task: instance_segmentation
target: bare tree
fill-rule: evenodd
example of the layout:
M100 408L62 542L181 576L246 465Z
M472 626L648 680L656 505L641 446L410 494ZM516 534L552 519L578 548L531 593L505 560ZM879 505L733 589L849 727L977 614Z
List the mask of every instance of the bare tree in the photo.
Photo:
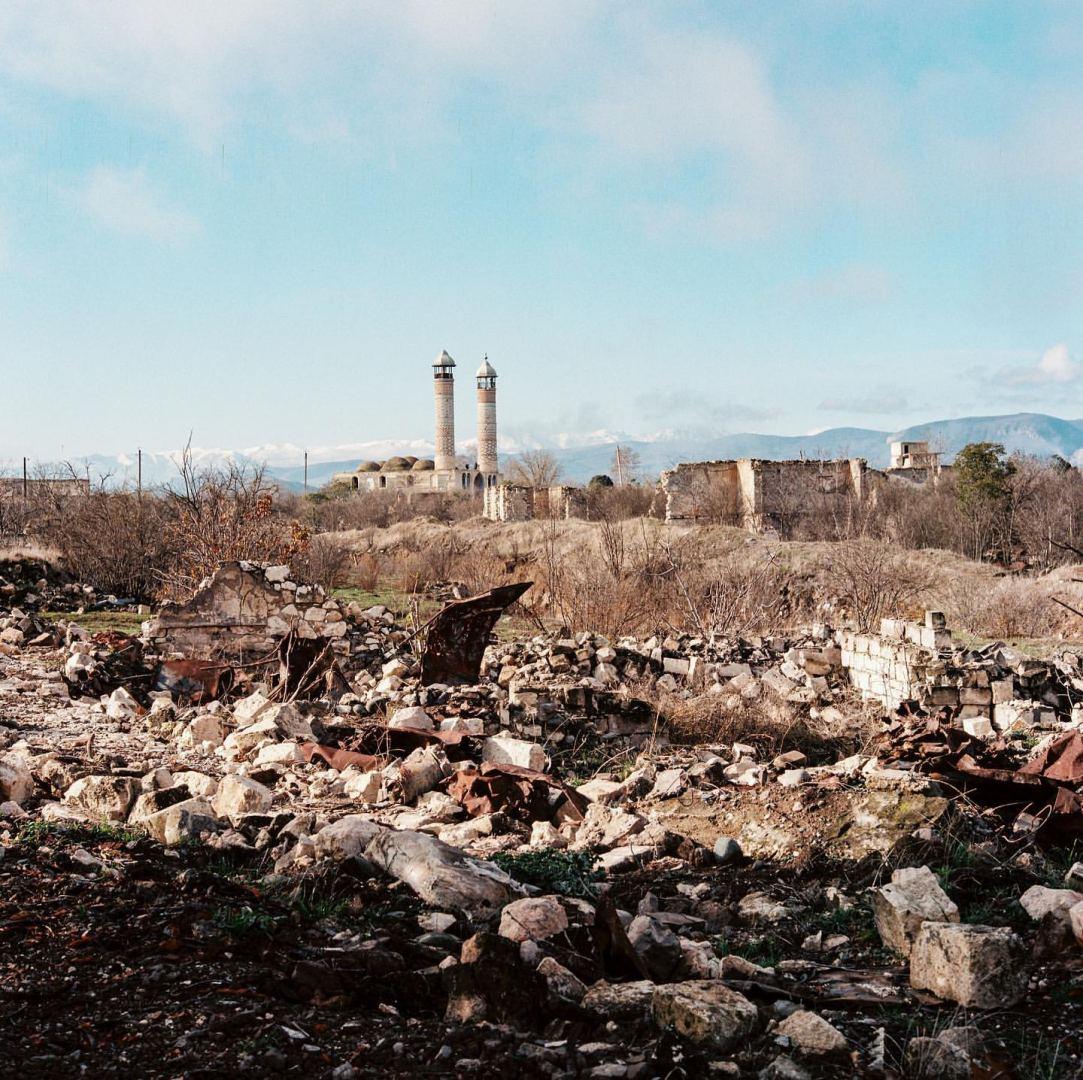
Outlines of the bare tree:
M637 482L642 468L642 462L641 455L629 447L618 444L615 448L611 466L611 473L618 487Z
M232 462L223 470L196 470L189 444L181 454L178 483L166 489L163 496L168 509L167 540L173 555L161 575L163 597L182 600L193 594L202 579L226 562L241 560L286 562L307 552L310 541L309 530L294 518L276 512L274 498L277 489L266 480L263 468L250 469Z
M558 483L562 475L562 468L551 452L543 450L526 451L512 462L508 468L507 476L511 483L538 488L548 488Z

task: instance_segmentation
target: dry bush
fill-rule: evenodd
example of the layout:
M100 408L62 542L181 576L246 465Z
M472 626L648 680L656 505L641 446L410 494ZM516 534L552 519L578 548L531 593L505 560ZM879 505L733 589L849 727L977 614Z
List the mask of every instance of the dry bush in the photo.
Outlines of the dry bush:
M68 500L62 511L40 526L43 534L59 553L64 566L79 580L101 591L142 601L150 600L157 590L159 569L172 558L165 509L159 500L127 492L107 492L99 490L85 496Z
M667 606L667 620L673 629L690 629L700 635L734 638L758 630L777 629L791 622L798 613L794 609L796 578L783 564L776 550L758 550L751 556L736 549L708 563L703 560L694 541L679 543L664 543L660 546L666 561L659 574L669 585L670 597Z
M866 749L882 730L876 711L859 706L849 711L840 722L832 723L821 718L813 719L806 708L783 702L764 692L750 698L736 691L697 694L687 697L663 694L647 689L646 696L658 712L661 726L672 742L694 745L708 743L724 745L740 742L758 747L760 759L791 750L799 750L807 755L811 763L834 762L840 757Z
M179 483L162 496L168 519L164 531L170 558L160 573L161 586L158 592L162 599L183 600L194 594L201 581L224 563L240 560L291 563L306 554L311 539L307 529L296 520L276 511L273 485L267 482L262 471L231 465L223 471L196 471L187 448L181 461Z
M832 549L827 566L826 587L841 609L863 630L877 630L881 619L906 614L917 608L936 580L929 567L905 553L896 552L889 544L865 539L842 542Z
M328 592L345 584L351 572L353 560L351 549L340 539L327 534L321 534L312 538L307 548L294 559L292 567L295 576L303 581L320 585Z
M948 613L952 624L978 637L1007 639L1047 637L1055 633L1064 625L1066 612L1051 601L1046 587L1040 580L1021 577L999 579L993 584L967 579L957 579L948 590Z
M356 558L353 564L351 575L351 581L359 588L370 593L375 592L378 587L381 574L381 563L379 557L372 553L364 553Z
M528 611L537 619L547 616L557 619L572 633L589 630L612 639L640 630L649 623L654 607L649 589L644 588L638 561L630 561L623 525L607 523L604 555L592 546L572 552L562 551L559 543L560 531L558 522L549 522L547 526L536 568L537 587L530 596Z
M588 489L587 494L588 515L591 520L616 521L625 521L636 518L646 517L650 514L658 489L648 484L628 484L623 486L595 486Z
M506 471L508 483L538 488L547 488L557 484L561 478L562 470L560 464L552 454L544 450L525 452L507 464Z

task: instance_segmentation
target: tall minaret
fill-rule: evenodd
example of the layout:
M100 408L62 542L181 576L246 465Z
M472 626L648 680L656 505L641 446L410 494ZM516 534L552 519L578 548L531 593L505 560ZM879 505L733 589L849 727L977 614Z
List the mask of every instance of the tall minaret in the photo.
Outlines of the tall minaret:
M486 355L477 372L477 415L478 469L481 474L498 474L496 400L496 382L497 374L489 363Z
M454 372L455 362L444 349L433 363L436 425L435 430L435 449L434 466L437 471L456 469L454 414Z

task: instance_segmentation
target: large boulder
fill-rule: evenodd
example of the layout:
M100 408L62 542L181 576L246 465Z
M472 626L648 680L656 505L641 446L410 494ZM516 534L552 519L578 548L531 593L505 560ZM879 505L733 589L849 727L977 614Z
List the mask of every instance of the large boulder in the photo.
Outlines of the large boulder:
M208 800L200 796L177 803L152 815L139 822L148 834L167 846L175 845L210 832L217 832L221 827Z
M96 820L115 823L124 822L135 800L141 792L141 785L135 778L106 775L92 775L77 780L65 793L63 801L68 807Z
M658 920L645 914L636 916L629 925L627 932L628 938L640 961L644 973L656 981L663 981L673 977L683 959L681 941L675 933Z
M0 802L13 802L20 805L26 802L34 791L34 783L30 770L24 762L15 756L8 756L0 760Z
M885 946L903 957L909 956L914 940L925 921L958 923L960 919L959 910L940 886L935 876L927 866L896 869L892 875L891 882L873 891L872 902L875 924Z
M521 1030L538 1027L546 1019L547 982L542 974L523 963L518 945L501 936L490 933L478 933L463 943L459 962L444 969L444 980L447 991L446 1021L462 1023L484 1021L510 1024Z
M916 989L924 989L966 1007L987 1008L1006 1008L1015 1004L1023 997L1026 987L1023 946L1021 939L1008 928L941 922L924 922L914 941L910 956L910 983Z
M655 986L651 981L647 980L611 984L601 979L588 989L582 1000L583 1007L592 1014L606 1020L642 1020L651 1007Z
M220 781L212 802L215 813L220 817L225 817L235 821L246 813L260 813L269 809L273 800L273 793L264 785L250 778L228 773Z
M228 758L235 759L246 757L262 744L278 742L282 735L274 721L261 719L231 733L224 739L223 748Z
M542 772L547 768L547 758L544 748L538 744L515 738L509 735L501 734L485 739L482 748L482 761L515 766Z
M805 1010L798 1010L787 1017L778 1025L777 1034L788 1038L793 1048L800 1057L815 1058L843 1057L848 1051L848 1042L839 1030L816 1013Z
M473 858L426 833L403 830L388 830L376 836L365 850L366 857L382 870L407 884L425 902L441 909L453 909L472 915L489 915L526 893L522 886L494 864Z
M389 718L387 722L387 728L394 730L417 730L432 731L434 726L433 721L425 709L418 706L398 708Z
M718 1052L726 1053L754 1033L758 1025L758 1012L755 1005L740 993L712 980L699 980L654 987L651 1010L655 1024L660 1028L671 1028L693 1043L705 1045Z
M515 942L544 940L566 931L569 925L567 915L561 902L554 896L529 897L514 901L502 909L498 934Z

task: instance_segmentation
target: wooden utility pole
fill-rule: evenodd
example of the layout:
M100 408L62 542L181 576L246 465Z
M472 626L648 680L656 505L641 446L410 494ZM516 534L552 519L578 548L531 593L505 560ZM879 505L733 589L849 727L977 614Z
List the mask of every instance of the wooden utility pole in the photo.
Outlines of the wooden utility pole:
M23 458L23 494L24 500L28 500L28 460L25 455Z
M306 449L304 452L304 493L307 497L308 491L308 452Z
M140 498L142 494L142 452L141 448L137 448L137 493Z

